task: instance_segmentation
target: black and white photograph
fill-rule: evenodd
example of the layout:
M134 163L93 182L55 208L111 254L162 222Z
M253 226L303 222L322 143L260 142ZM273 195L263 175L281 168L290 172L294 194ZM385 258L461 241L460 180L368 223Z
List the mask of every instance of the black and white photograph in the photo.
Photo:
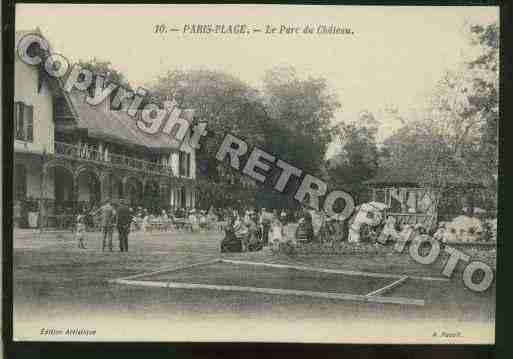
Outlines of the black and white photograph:
M14 341L53 342L236 342L368 344L495 344L498 184L500 8L496 6L400 6L141 4L53 4L17 3L15 8L14 99L12 122L13 133L12 200L12 320Z

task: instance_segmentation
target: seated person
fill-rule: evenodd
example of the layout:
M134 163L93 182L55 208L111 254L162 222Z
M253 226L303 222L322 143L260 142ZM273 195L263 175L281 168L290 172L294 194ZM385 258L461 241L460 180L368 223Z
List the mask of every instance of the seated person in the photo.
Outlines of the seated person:
M235 220L233 227L236 238L241 241L242 251L246 251L248 247L249 239L249 230L245 223L241 217L237 217Z
M307 219L303 217L299 219L298 227L296 228L295 237L297 241L301 243L305 243L309 242L313 240L313 229L311 225L307 220Z
M300 217L298 225L295 232L295 237L297 242L304 242L308 241L308 231L305 219Z
M399 238L399 233L395 230L396 224L396 219L393 217L388 217L385 223L385 225L378 237L377 242L381 244L385 244L390 241L396 242Z
M248 229L248 243L247 250L250 251L257 251L262 249L263 247L263 241L262 243L261 238L259 235L259 229L257 225L256 224L257 219L256 214L252 213L249 218L245 223L245 224Z
M446 226L446 222L440 222L436 231L433 235L433 238L438 241L442 242L446 242L447 240L447 236L446 231L447 233Z
M231 219L229 223L226 227L224 231L225 231L225 235L221 243L221 252L242 252L242 244L240 240L236 238L234 224L234 219Z

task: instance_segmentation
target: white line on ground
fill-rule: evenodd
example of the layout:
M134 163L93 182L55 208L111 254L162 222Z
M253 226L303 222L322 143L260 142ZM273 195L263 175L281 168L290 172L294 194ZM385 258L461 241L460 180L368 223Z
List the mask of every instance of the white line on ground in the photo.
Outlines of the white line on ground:
M155 271L138 274L120 278L117 279L122 280L138 278L148 276L180 270L200 266L218 263L221 261L219 258L217 258L212 260L201 262L195 263L188 265L177 266L175 265L173 266L163 267L160 269ZM111 280L108 282L112 282L117 280Z
M340 293L332 293L286 289L266 288L224 285L216 285L189 283L170 282L144 281L118 279L112 281L119 284L152 287L183 289L200 289L226 291L238 291L268 294L303 296L328 299L345 300L381 303L385 303L422 306L425 304L424 300L407 298L393 297L370 296Z
M407 276L403 276L403 277L381 288L367 294L365 295L368 296L373 296L380 295L393 289L405 282L409 277Z
M237 260L221 259L220 261L225 263L238 264L260 266L274 267L276 268L293 269L307 271L338 274L373 277L378 278L395 278L399 279L404 277L404 275L398 274L394 274L378 273L357 271L343 270L330 269L310 267L306 266L300 266L281 264L259 262L243 261ZM440 281L449 281L449 279L442 277L409 276L409 278L417 280Z

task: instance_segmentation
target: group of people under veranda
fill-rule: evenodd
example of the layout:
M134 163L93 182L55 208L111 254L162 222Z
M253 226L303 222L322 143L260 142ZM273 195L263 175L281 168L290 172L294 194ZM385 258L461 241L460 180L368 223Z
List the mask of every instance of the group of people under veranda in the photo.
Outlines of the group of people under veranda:
M207 212L206 210L186 209L179 208L175 209L171 208L168 210L163 209L159 211L153 211L139 207L138 207L132 221L132 226L133 230L140 230L144 232L151 232L154 230L187 229L194 232L195 231L210 229L219 221L219 217L214 209L212 208Z

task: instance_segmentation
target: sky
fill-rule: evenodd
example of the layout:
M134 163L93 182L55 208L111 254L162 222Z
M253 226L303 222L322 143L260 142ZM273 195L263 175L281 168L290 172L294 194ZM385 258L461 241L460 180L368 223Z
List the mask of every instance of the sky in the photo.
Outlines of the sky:
M266 70L283 65L293 65L301 77L321 76L327 79L331 90L337 94L341 105L333 122L355 120L362 111L371 111L380 123L378 143L394 132L402 124L386 110L396 107L403 118L410 119L421 116L437 82L447 70L455 69L476 52L468 40L467 24L487 24L498 20L499 7L399 7L254 5L170 5L16 4L16 30L30 30L39 27L52 45L53 50L65 56L73 62L95 58L110 61L114 68L122 72L133 85L138 86L150 83L169 70L178 69L209 68L228 72L256 87L261 88L261 79ZM265 29L267 25L274 26L336 25L351 28L353 35L286 35L258 33L247 35L233 35L191 34L179 32L156 34L154 30L157 24L183 29L185 24L246 24L251 28ZM333 154L337 145L331 145L329 152Z

